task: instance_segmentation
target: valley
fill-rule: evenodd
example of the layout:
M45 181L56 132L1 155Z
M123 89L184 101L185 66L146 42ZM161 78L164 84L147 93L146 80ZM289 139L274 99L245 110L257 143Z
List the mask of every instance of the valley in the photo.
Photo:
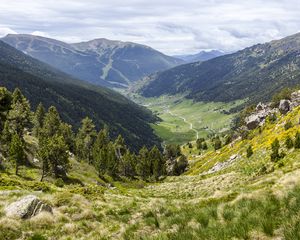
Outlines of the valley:
M51 14L51 21L23 26L24 33L10 31L0 38L0 240L222 240L300 240L300 32L286 37L287 32L275 34L283 27L276 21L277 28L256 37L256 20L250 27L245 25L244 31L215 22L224 13L224 20L240 11L229 12L233 4L214 3L204 19L198 19L204 12L206 6L184 13L184 7L172 1L172 8L163 9L169 3L154 3L162 9L148 8L154 4L146 0L136 14L135 9L141 3L118 2L113 6L87 0L69 7L74 1L62 1L62 6L50 7L31 18ZM207 30L197 31L197 26L213 22ZM40 25L41 30L49 29L49 34L29 28ZM69 8L64 14L56 12L61 7ZM18 7L18 12L8 13L14 16L23 10ZM252 18L261 20L262 16L255 14ZM27 15L29 9L37 7L28 3ZM156 13L162 14L154 23ZM57 18L59 24L50 26ZM104 37L117 38L122 40L111 40ZM15 19L11 19L10 27L15 23ZM195 21L187 21L194 15ZM84 18L86 11L91 14ZM0 31L8 32L0 26Z
M145 98L137 94L129 95L132 100L141 105L148 108L157 116L161 119L161 121L151 125L158 136L162 138L166 144L185 144L191 141L196 141L198 138L228 131L230 128L231 122L235 115L229 112L231 108L235 108L243 104L243 100L227 103L218 103L212 102L208 103L200 102L195 103L191 100L185 99L183 95L167 96L163 96L156 98Z

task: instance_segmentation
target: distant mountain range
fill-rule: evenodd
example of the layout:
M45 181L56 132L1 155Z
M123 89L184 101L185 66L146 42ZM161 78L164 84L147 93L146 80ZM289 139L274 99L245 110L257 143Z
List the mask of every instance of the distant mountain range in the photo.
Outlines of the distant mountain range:
M52 39L37 36L22 34L9 34L1 40L30 56L50 65L77 78L94 84L111 87L127 87L130 83L155 72L165 70L181 64L185 61L173 57L167 56L147 46L129 42L113 41L105 39L96 39L91 41L71 44Z
M125 138L127 144L133 149L139 149L144 145L151 146L155 144L160 145L160 141L155 135L149 124L158 120L146 109L137 105L121 95L109 89L95 86L79 80L75 79L68 75L19 51L0 40L0 86L6 87L10 90L14 90L17 87L21 89L24 94L30 101L34 110L40 101L47 107L54 105L61 114L63 120L73 125L75 128L79 126L81 119L87 116L93 119L96 125L100 127L108 126L113 137L122 134ZM58 52L65 51L68 53L67 48L56 49Z
M183 65L152 75L145 80L139 91L143 95L147 97L159 96L165 94L173 94L184 93L189 98L199 101L231 101L239 99L248 99L248 103L253 103L265 100L269 100L272 95L284 87L300 85L300 33L299 33L280 40L278 40L263 44L259 44L234 53L222 56L206 61L187 64Z
M190 55L177 55L173 56L173 57L181 59L187 63L189 63L201 61L206 61L220 56L225 55L225 53L221 51L217 50L212 50L210 51L200 51L199 53Z

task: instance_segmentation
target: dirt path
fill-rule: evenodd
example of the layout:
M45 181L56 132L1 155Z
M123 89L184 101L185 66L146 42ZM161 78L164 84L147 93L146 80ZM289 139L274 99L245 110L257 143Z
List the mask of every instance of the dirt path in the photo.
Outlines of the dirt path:
M171 114L170 115L181 119L186 123L190 125L190 129L195 132L196 136L196 139L200 138L199 137L199 132L195 129L193 127L193 123L188 122L185 117L183 117L179 115L175 114L170 111L168 107L165 107L167 113Z

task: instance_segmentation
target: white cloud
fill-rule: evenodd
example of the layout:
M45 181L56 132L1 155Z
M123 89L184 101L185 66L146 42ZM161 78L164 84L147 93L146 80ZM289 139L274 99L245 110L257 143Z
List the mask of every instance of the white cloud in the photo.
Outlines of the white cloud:
M1 27L1 24L0 27L0 37L6 36L8 34L15 34L18 33L13 30L7 27Z
M73 42L88 40L95 38L105 38L136 42L148 45L169 54L180 54L197 52L202 49L219 49L227 51L233 51L261 42L269 41L275 38L280 38L300 31L300 20L299 16L300 8L299 0L251 0L247 1L233 0L186 0L182 1L166 0L125 0L84 0L46 0L18 0L10 1L0 0L0 21L3 27L14 30L20 33L33 33L44 36L57 38L64 41Z

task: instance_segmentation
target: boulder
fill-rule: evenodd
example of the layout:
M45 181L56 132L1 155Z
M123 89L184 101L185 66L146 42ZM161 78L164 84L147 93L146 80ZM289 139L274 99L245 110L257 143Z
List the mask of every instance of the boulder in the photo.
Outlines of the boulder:
M259 126L259 125L261 121L260 117L258 116L260 115L256 115L254 114L252 115L251 115L245 119L246 125L249 130L252 130Z
M282 100L280 100L279 106L279 110L282 114L286 114L287 112L291 110L291 101L284 99Z
M34 195L27 195L19 200L8 205L5 209L6 216L11 217L25 219L30 218L38 214L43 211L49 212L52 213L52 208L48 205L43 202L37 197Z

